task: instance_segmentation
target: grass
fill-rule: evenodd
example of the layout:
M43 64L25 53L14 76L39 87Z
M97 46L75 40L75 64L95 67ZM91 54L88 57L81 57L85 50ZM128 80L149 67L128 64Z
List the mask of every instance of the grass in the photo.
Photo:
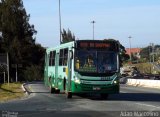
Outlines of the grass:
M20 83L9 83L9 86L6 82L6 84L0 84L0 102L8 101L14 99L20 98L24 96L24 92L21 87L23 85Z
M153 72L153 66L151 64L147 63L138 63L140 64L135 64L135 65L141 73L149 74Z

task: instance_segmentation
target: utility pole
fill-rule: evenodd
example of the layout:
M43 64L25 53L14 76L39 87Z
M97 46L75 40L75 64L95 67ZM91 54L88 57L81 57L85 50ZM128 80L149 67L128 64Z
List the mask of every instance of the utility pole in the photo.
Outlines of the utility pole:
M129 52L130 50L130 61L132 64L132 60L131 49L131 38L133 37L129 36L128 39L129 37L129 43L130 47Z
M18 81L17 70L18 64L16 64L16 83Z
M93 41L94 39L94 25L96 22L94 20L90 23L93 23Z
M5 72L3 72L4 76L4 84L5 82Z
M153 64L154 62L154 43L152 43L152 52Z
M151 64L151 57L152 47L152 43L150 43L149 48L149 61Z
M7 65L8 77L8 86L9 84L9 54L7 52Z
M62 42L62 33L61 30L62 32L61 27L61 4L60 0L59 1L59 20L60 32L60 45Z

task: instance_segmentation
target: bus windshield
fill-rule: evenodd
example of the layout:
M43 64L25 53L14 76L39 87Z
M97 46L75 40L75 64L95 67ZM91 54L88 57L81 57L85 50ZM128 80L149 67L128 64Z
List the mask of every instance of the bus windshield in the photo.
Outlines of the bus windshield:
M102 73L115 72L117 69L117 53L112 52L100 51L92 50L94 51L81 50L77 50L75 53L75 70L79 72L94 73Z

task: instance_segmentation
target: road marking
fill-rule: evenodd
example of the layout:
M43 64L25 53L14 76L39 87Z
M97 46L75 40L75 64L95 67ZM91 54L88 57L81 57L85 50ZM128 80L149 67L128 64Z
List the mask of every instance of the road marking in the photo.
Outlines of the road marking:
M126 93L128 92L120 91L120 93Z
M31 86L28 86L29 90L32 90Z
M160 107L152 105L141 103L134 103L142 106L154 107L155 108L159 108L160 110Z
M31 92L35 92L31 86L28 87Z
M44 111L40 112L36 112L34 113L35 112L27 114L23 114L23 113L17 116L21 117L26 116L24 117L29 116L31 116L44 114L46 113L47 114L52 112L54 111Z

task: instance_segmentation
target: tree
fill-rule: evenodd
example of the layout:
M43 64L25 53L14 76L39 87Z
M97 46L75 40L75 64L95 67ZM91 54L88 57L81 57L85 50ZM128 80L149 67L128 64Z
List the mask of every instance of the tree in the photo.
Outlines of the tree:
M9 50L13 48L10 46L15 43L14 42L15 40L19 41L21 47L22 47L27 44L34 44L35 40L31 37L35 34L36 34L36 30L34 29L34 25L30 25L29 22L29 18L30 16L26 14L25 7L24 9L22 0L2 0L2 6L1 13L2 11L1 19L2 27L1 25L2 31L2 40L5 45L6 48L4 49L7 51L11 51Z
M153 57L154 56L154 59L156 59L154 60L155 61L155 60L158 60L159 57L160 55L160 45L151 46L151 45L144 48L143 47L140 53L141 58L142 58L148 61L150 61L151 57ZM153 58L152 58L153 59ZM153 61L153 60L152 60Z
M66 43L71 41L75 41L75 37L73 33L72 35L72 33L68 28L68 32L64 29L63 28L62 37L62 43Z
M29 22L30 15L27 15L25 8L24 8L22 0L0 0L2 1L0 4L0 32L2 32L2 34L0 37L0 46L4 52L8 52L9 54L10 64L22 64L23 66L23 70L21 70L22 78L24 77L25 70L30 69L28 68L34 65L32 64L38 65L43 64L42 60L44 53L44 48L40 45L35 43L35 38L33 38L33 34L34 35L38 32L34 29L34 25L30 25ZM11 75L11 77L13 77L14 71L13 69L10 69Z

